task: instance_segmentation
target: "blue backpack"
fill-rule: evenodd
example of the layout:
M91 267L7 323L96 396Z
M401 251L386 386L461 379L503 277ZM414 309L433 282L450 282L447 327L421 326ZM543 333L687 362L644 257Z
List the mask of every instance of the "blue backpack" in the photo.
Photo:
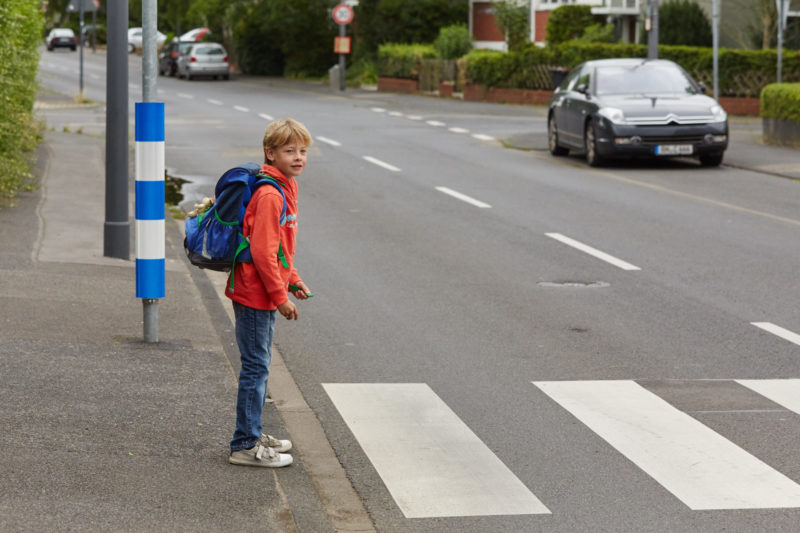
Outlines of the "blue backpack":
M252 255L249 248L249 238L242 234L245 211L256 189L263 185L274 186L281 194L283 202L279 223L285 225L287 205L285 195L279 183L265 174L260 173L261 166L255 163L247 163L224 172L215 186L215 202L204 212L186 219L184 247L191 263L201 268L228 272L233 270L237 262L252 262ZM289 268L279 242L278 257L284 268ZM231 276L231 293L233 290L233 276Z

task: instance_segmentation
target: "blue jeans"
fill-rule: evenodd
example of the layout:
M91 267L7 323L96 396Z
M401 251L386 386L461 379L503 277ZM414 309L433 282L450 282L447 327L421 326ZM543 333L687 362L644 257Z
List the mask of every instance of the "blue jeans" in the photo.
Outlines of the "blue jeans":
M236 428L230 444L231 451L235 451L252 448L260 438L262 431L262 412L267 392L267 382L272 354L271 350L277 310L270 311L255 309L233 302L236 322L235 329L236 338L241 356L241 368L239 380L236 410Z

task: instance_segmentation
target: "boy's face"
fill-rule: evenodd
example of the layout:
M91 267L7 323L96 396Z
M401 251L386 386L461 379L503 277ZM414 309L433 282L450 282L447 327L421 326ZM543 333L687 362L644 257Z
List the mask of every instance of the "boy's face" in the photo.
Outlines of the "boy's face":
M296 177L301 174L305 167L307 154L307 147L297 142L293 141L276 149L267 148L265 151L267 158L273 166L277 168L287 177Z

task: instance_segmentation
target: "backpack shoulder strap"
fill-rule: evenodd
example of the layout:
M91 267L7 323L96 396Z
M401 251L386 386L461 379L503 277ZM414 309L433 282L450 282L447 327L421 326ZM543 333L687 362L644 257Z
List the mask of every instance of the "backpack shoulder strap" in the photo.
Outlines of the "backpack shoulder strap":
M258 179L253 186L253 192L259 187L263 185L268 184L276 188L281 195L282 199L282 206L279 223L282 227L285 224L286 220L287 203L285 194L280 184L275 180L263 174L259 174Z

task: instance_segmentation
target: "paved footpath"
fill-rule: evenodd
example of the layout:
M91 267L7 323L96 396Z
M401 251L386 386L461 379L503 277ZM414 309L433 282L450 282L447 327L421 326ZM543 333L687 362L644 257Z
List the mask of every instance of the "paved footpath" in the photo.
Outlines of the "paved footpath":
M13 207L0 208L0 430L0 531L251 531L282 532L369 531L374 529L315 420L278 356L274 362L270 385L276 403L265 408L264 424L275 436L294 439L295 465L277 470L229 466L227 444L233 432L238 360L228 299L219 297L220 276L213 278L185 262L179 223L166 224L166 297L159 302L159 343L143 342L141 301L135 298L134 260L103 258L105 117L102 106L74 106L59 95L41 95L36 109L49 126L37 154L38 191L21 194Z

